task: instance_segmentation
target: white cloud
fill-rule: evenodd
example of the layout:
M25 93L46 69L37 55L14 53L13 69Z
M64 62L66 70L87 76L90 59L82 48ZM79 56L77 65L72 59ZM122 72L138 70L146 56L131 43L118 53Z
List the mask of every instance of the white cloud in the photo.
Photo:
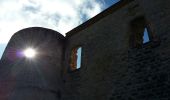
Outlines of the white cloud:
M86 20L94 16L99 13L102 9L102 5L98 2L95 0L1 0L0 3L0 8L1 6L0 13L0 44L5 43L7 43L12 35L13 34L18 31L22 29L27 27L31 27L35 26L44 27L56 30L64 35L64 34L80 24L85 20Z

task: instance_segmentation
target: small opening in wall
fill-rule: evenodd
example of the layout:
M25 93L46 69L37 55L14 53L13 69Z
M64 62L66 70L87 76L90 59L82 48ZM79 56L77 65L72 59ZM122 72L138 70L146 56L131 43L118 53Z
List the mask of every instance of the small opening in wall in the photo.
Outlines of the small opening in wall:
M82 51L82 47L75 47L77 48L73 48L71 56L71 61L70 66L72 71L80 68L81 66L81 61Z
M146 27L144 30L143 40L143 44L149 42L150 41L149 37L148 30Z
M140 17L135 19L131 22L131 33L132 31L131 37L131 41L132 47L142 47L143 44L150 42L150 37L151 33L150 35L148 27L149 26L146 21L144 17Z

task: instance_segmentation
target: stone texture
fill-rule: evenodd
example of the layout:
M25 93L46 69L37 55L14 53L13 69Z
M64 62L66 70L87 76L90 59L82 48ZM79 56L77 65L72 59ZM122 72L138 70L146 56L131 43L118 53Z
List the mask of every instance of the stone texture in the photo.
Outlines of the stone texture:
M11 39L4 53L1 61L0 70L0 86L2 87L0 90L0 100L5 100L1 98L6 98L10 100L58 100L57 96L57 92L62 90L61 75L61 71L63 55L63 44L65 40L63 36L60 34L54 31L48 29L36 27L32 27L34 28L30 28L22 30L14 34L14 35ZM28 47L32 47L35 48L37 52L37 56L36 57L32 59L28 59L21 55L18 54Z
M170 51L169 41L170 11L170 0L121 0L120 2L90 20L67 33L65 38L58 33L51 30L40 28L31 28L22 30L13 36L7 47L0 63L0 100L12 99L13 100L21 100L25 99L32 100L105 100L170 100ZM139 48L131 47L130 43L132 31L130 24L133 20L141 16L145 18L150 29L150 42L144 44ZM25 47L27 43L33 44L40 51L47 55L38 56L34 62L27 61L26 59L20 58L16 58L11 50L17 51ZM71 55L72 49L79 46L82 46L82 59L81 68L77 70L71 71L70 68Z

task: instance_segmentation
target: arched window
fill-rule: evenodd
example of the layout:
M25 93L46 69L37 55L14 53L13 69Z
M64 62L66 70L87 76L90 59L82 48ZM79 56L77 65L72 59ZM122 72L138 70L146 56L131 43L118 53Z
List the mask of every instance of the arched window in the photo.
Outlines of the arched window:
M150 32L149 26L146 21L144 17L140 17L135 19L131 22L131 30L132 34L131 35L131 41L132 47L140 47L144 44L148 42L150 42L150 38L151 36L149 35L152 35L148 32Z

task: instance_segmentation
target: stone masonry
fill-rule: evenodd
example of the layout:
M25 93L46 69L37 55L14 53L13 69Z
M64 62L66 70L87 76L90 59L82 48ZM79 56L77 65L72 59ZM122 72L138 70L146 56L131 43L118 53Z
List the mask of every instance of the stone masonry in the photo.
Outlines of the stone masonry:
M170 27L170 0L122 0L91 19L67 33L66 34L66 38L59 33L52 30L38 27L32 27L19 31L11 38L0 62L0 100L170 100L170 33L169 35ZM70 66L72 50L78 47L82 47L81 68L75 70L71 70ZM17 52L25 48L27 46L31 46L37 49L39 52L35 60L29 60L23 57L17 56ZM148 28L149 42L143 44L143 29Z

